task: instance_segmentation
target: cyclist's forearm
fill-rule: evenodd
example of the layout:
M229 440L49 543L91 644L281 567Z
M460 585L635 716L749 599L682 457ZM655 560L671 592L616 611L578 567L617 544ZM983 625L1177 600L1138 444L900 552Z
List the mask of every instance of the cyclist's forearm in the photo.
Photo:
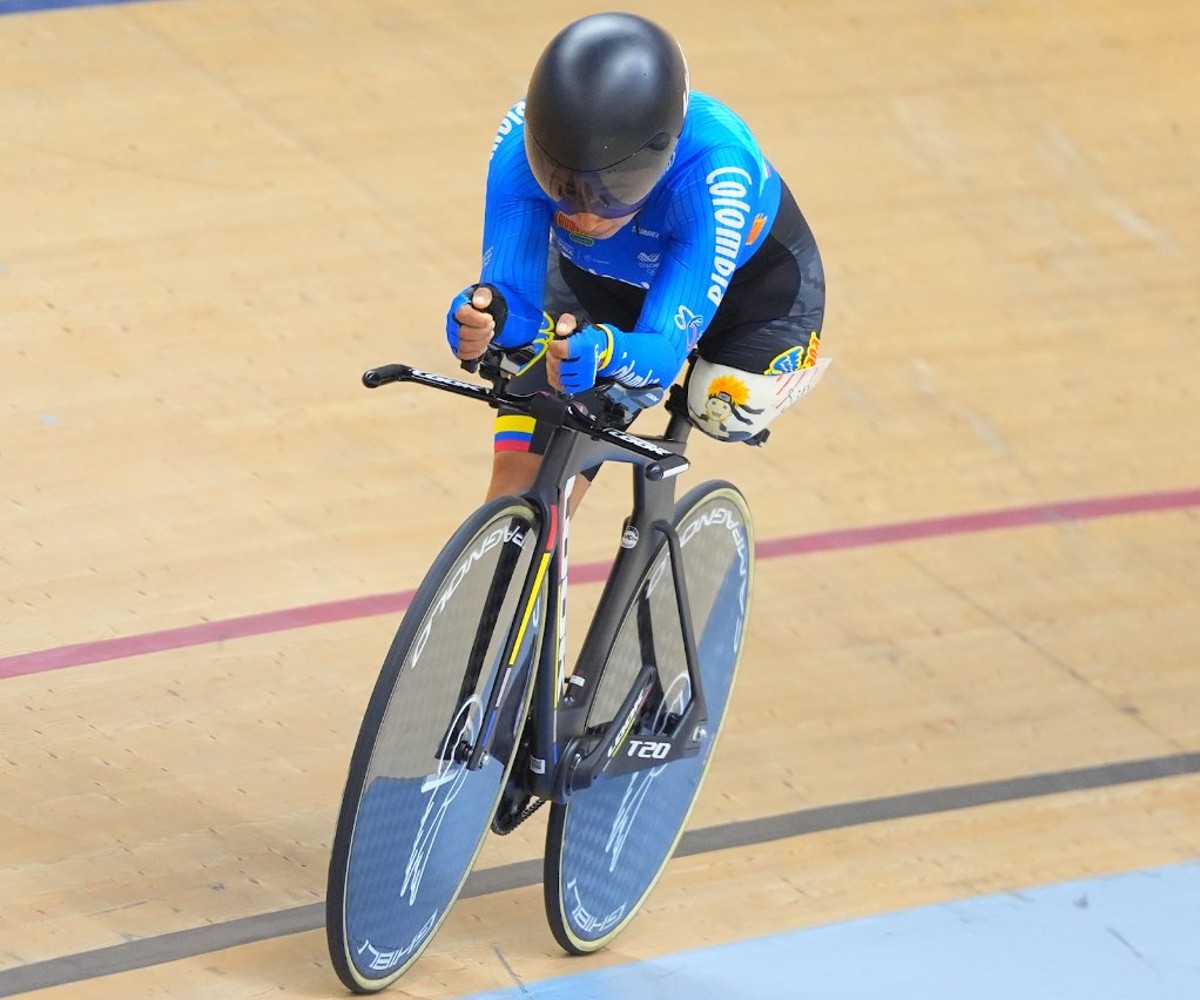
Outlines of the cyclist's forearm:
M687 345L682 340L651 331L622 331L606 324L604 328L612 334L612 350L607 361L597 374L601 377L612 378L627 386L666 385L672 381L686 358Z

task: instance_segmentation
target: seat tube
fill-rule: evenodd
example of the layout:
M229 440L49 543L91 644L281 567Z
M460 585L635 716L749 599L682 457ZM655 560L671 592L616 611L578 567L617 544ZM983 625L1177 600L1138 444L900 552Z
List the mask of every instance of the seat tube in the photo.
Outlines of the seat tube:
M560 606L563 599L562 587L557 572L551 572L546 579L546 605L548 620L543 628L536 668L536 686L531 711L534 717L534 740L530 750L531 787L534 794L542 798L550 798L561 751L558 729L558 708L562 686L558 679L559 649L559 622Z

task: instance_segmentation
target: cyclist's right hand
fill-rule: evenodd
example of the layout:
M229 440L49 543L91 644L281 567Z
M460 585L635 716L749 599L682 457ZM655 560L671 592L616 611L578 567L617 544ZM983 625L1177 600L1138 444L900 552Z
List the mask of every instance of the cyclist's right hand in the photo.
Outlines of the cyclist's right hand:
M453 299L447 317L447 339L454 354L461 360L473 360L482 356L495 334L496 320L488 310L493 304L492 288L485 286L464 289Z

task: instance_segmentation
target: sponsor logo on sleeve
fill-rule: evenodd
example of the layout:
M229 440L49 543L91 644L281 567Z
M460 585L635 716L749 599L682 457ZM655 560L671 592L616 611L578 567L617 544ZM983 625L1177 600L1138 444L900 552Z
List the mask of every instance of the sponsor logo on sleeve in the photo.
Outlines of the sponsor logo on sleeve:
M743 168L730 166L715 169L706 176L716 225L714 255L707 297L716 307L720 305L737 265L737 260L743 245L743 234L746 229L750 206L746 201L748 190L746 185L754 183L751 175ZM738 177L744 178L744 184Z
M700 332L704 322L704 317L697 314L685 305L681 304L674 317L674 323L679 330L687 334L689 351L694 347L700 336Z
M489 159L493 156L504 139L513 132L514 128L524 123L525 107L525 102L523 99L507 112L500 124L493 142L491 153Z

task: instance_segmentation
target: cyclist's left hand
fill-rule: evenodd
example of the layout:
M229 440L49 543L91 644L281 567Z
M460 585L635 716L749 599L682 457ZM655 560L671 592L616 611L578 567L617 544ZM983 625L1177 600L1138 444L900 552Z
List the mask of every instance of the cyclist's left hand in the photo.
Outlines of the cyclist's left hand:
M548 380L551 386L559 391L577 394L593 387L605 352L609 350L609 334L604 330L594 326L588 326L579 331L575 330L576 319L570 314L564 314L558 321L555 331L555 339L549 342L546 365Z

